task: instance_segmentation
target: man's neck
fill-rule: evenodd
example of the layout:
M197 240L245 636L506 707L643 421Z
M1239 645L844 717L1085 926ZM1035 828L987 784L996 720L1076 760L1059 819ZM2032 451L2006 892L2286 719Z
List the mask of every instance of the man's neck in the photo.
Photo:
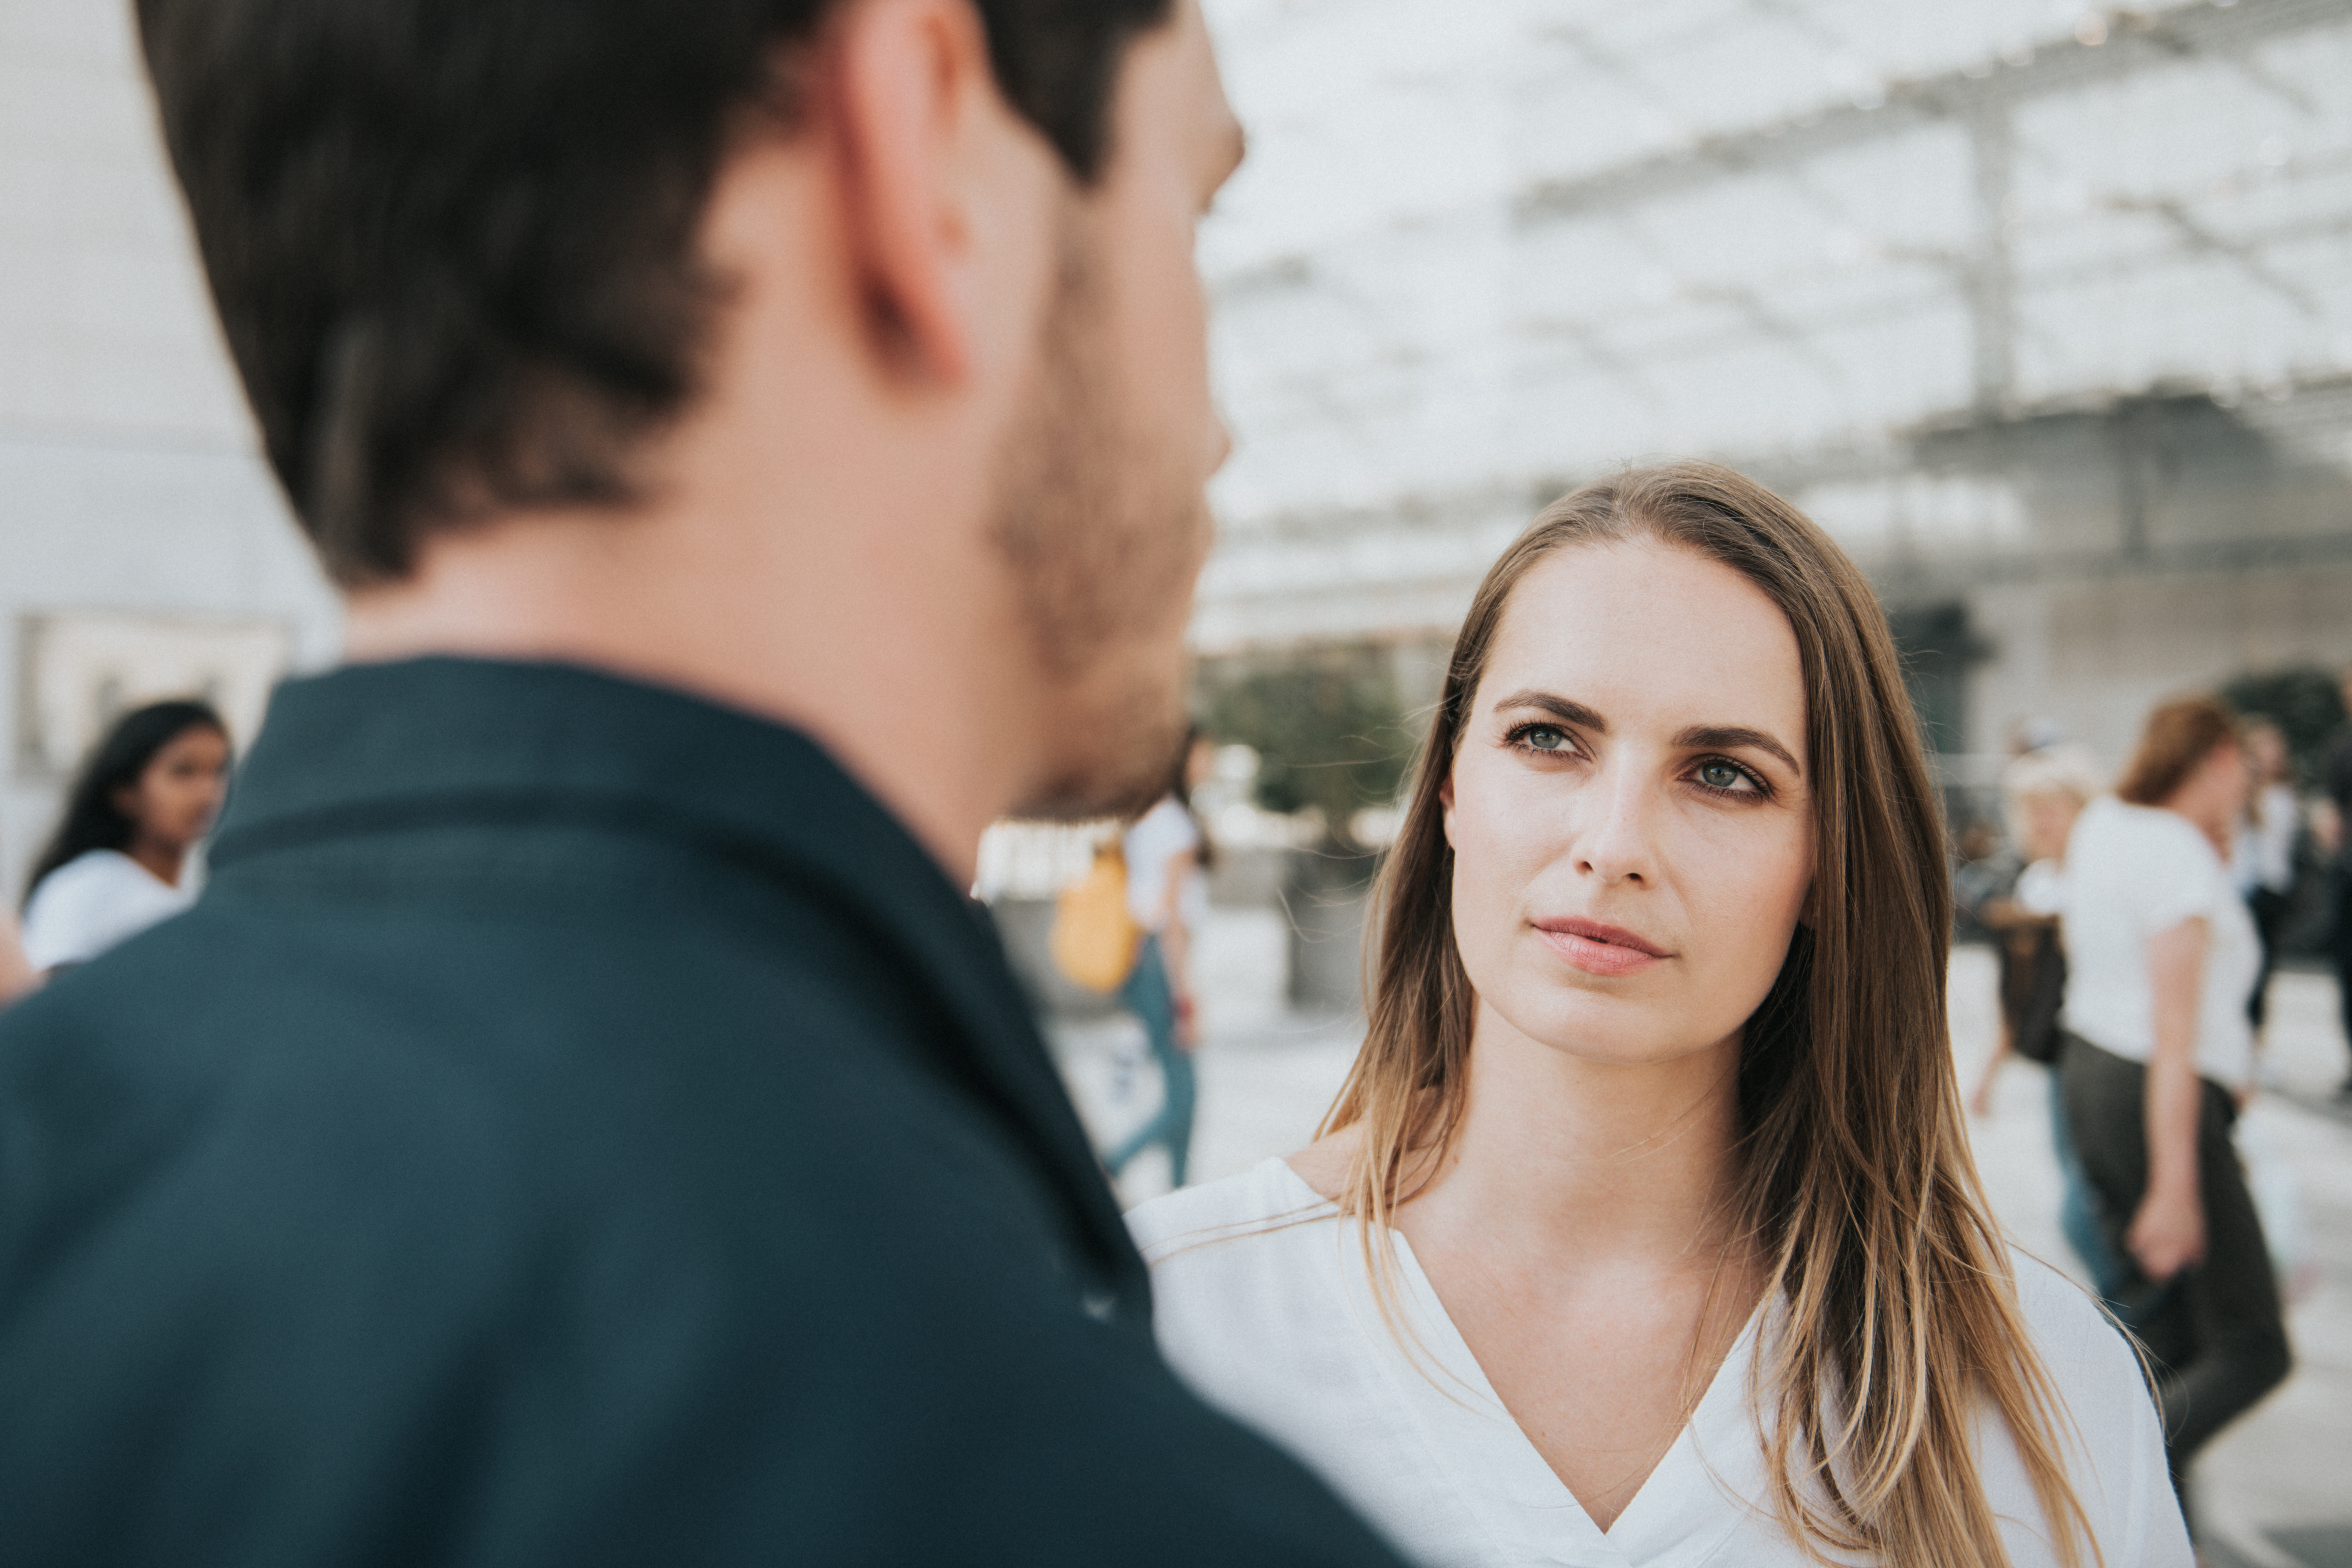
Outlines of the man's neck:
M1023 734L1019 671L1005 671L1007 640L977 622L972 605L942 605L916 573L894 585L818 561L798 581L824 586L823 595L779 595L761 588L794 576L752 566L731 574L689 523L661 516L532 517L429 540L410 579L353 594L348 603L346 658L363 664L437 654L575 664L694 693L809 733L893 813L960 887L971 881L981 831L1020 796Z

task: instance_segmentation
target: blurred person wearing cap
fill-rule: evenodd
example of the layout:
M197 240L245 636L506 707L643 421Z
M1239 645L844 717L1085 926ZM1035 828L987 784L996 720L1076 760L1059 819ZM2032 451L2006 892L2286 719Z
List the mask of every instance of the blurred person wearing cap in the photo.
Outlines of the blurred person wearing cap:
M2006 744L2007 753L2013 761L2063 743L2066 738L2063 728L2054 720L2042 715L2017 719L2011 726Z
M58 980L0 1020L0 1560L92 1564L1390 1564L1387 1549L1297 1465L1193 1396L1154 1352L1146 1274L999 946L966 899L982 827L1003 815L1107 815L1148 803L1184 723L1183 628L1211 533L1203 487L1228 445L1210 399L1194 226L1242 150L1195 0L814 0L677 5L641 0L141 0L137 13L163 132L268 459L348 607L349 666L280 688L215 839L207 888L191 912Z
M2084 748L2054 742L2015 757L2001 773L2002 804L2010 832L2026 863L2008 894L1987 901L1980 917L1994 937L1999 975L1999 1016L1995 1045L1968 1100L1972 1114L1990 1115L1996 1081L2006 1062L2019 1054L2046 1066L2053 1152L2061 1174L2060 1228L2104 1296L2113 1298L2127 1282L2124 1263L2100 1227L2095 1195L2073 1147L2059 1068L2063 1036L2060 1024L2066 973L2061 921L2066 847L2077 817L2104 789L2095 763Z

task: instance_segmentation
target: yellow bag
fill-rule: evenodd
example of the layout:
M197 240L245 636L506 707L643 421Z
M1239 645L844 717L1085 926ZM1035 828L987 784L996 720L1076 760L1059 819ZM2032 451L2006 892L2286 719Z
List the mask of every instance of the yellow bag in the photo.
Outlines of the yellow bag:
M1115 839L1098 848L1089 872L1060 893L1048 944L1055 965L1073 984L1099 994L1114 992L1125 982L1135 966L1145 934L1129 910L1128 875L1121 845Z

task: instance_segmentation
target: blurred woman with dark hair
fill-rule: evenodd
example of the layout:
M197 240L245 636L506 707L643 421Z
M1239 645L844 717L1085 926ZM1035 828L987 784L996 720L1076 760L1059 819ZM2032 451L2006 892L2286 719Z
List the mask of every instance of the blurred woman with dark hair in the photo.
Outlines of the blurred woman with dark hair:
M2101 1205L2104 1224L2134 1273L2121 1301L2153 1358L2176 1485L2200 1447L2287 1374L2289 1352L2273 1263L2230 1133L2252 1065L2252 1033L2245 1005L2262 963L2257 932L2227 868L2232 834L2245 805L2250 776L2234 715L2211 697L2186 697L2156 708L2115 794L2086 807L2070 837L2061 910L2069 963L2062 1075L2074 1145Z
M80 963L188 906L194 895L184 884L187 857L210 826L223 802L231 751L226 725L210 705L176 700L142 707L119 720L88 760L68 795L63 819L37 863L25 908L23 947L33 968L41 973Z

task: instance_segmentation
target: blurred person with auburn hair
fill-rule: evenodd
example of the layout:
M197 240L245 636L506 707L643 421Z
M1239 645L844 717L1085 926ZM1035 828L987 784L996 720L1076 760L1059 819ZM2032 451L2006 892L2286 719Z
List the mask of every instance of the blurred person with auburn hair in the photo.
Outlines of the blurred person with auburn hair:
M1243 150L1196 0L138 0L161 125L268 458L347 606L349 667L280 687L212 847L206 891L186 916L59 979L0 1019L0 1557L75 1564L1390 1564L1393 1557L1308 1474L1189 1394L1155 1352L1146 1272L997 941L967 899L982 827L1003 815L1110 815L1149 801L1185 721L1184 626L1212 531L1203 487L1228 447L1211 399L1195 226Z
M2291 1362L2276 1278L2230 1131L2252 1063L2246 1001L2261 963L2258 936L2226 867L2232 834L2245 804L2250 777L2234 715L2214 698L2197 696L2164 702L2152 711L2114 794L2086 807L2070 837L2061 910L2069 963L2062 1070L2074 1145L2097 1194L2110 1238L2135 1275L2122 1296L2156 1371L2175 1484L2184 1487L2190 1460L2209 1439L2285 1377Z
M1368 1037L1318 1142L1292 1158L1142 1205L1129 1218L1153 1263L1160 1336L1175 1363L1213 1398L1296 1448L1423 1562L1448 1568L1537 1563L1967 1565L2187 1566L2190 1554L2168 1480L2157 1414L2127 1342L2075 1285L2004 1244L1971 1165L1944 1001L1951 908L1941 814L1888 626L1866 580L1820 529L1780 499L1731 470L1696 462L1632 470L1555 501L1488 572L1462 627L1381 890Z

